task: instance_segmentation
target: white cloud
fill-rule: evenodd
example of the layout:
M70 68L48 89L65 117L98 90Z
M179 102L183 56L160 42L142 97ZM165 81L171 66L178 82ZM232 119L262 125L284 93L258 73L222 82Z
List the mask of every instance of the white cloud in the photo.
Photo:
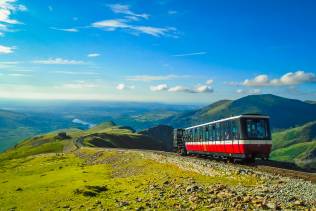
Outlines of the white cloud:
M94 88L99 87L98 85L94 83L90 83L85 81L76 81L73 83L68 83L61 86L64 88L75 89L79 89Z
M10 54L14 52L15 47L11 47L0 45L0 54Z
M265 86L284 86L301 84L306 83L311 83L316 82L316 77L314 73L306 73L303 71L296 71L295 73L291 72L284 74L281 78L277 79L274 79L270 80L268 76L263 74L264 75L259 75L252 79L246 79L242 84L242 85L247 86L258 86L256 87Z
M19 24L21 23L17 20L12 18L12 14L19 11L23 11L22 12L27 10L26 6L25 6L21 4L17 4L17 0L0 0L0 31L3 36L3 34L4 31L8 31L8 26L11 25L15 24Z
M126 90L130 90L135 88L135 86L128 86L122 83L121 83L117 85L116 88L117 90L121 91Z
M170 28L163 28L148 26L130 26L131 29L135 30L135 32L138 32L150 35L157 37L164 36L169 32L173 30Z
M200 85L198 86L197 86L195 90L192 90L196 93L212 93L214 91L213 88L207 85Z
M49 58L51 59L43 60L36 60L32 61L32 63L37 64L54 65L75 65L84 64L84 62L82 61L74 60L70 60L59 58Z
M144 75L128 76L126 79L129 81L141 81L146 82L155 81L159 81L170 80L180 78L186 78L190 76L186 75L175 75L171 74L169 75Z
M145 14L139 14L132 11L128 5L118 4L111 4L109 6L113 13L126 15L122 18L118 19L112 19L104 20L92 23L91 25L92 27L102 29L106 31L115 31L119 29L124 30L134 35L138 35L142 33L157 37L165 36L178 37L172 34L176 33L176 29L172 27L158 27L142 25L136 25L129 23L138 21L142 18L144 19L148 19L150 15L143 13Z
M169 88L168 91L171 92L176 92L193 93L210 93L214 92L213 88L209 86L205 85L199 85L194 89L192 89L181 86L177 86Z
M105 20L97 22L92 23L92 27L99 28L110 31L113 31L119 28L129 28L130 26L128 24L124 23L124 20L112 19L108 19L110 20Z
M79 30L75 28L62 28L50 27L50 29L57 30L58 31L71 32L75 33L73 32L79 32Z
M214 81L215 80L210 79L206 81L207 86L208 85L212 85Z
M179 57L194 56L201 55L205 55L208 53L206 52L195 52L191 53L179 54L172 55L175 57Z
M291 72L287 73L284 75L279 79L275 79L271 80L271 84L276 85L294 85L299 84L312 82L316 82L316 77L314 73L306 73L303 71L297 71L293 73Z
M108 19L110 20L105 20L97 22L92 23L92 27L102 29L108 31L114 31L118 29L126 29L134 33L132 34L137 34L142 33L158 37L167 35L167 33L177 30L175 28L171 28L171 27L166 28L147 26L135 26L127 23L127 20L121 19Z
M149 15L144 13L142 14L138 14L130 10L130 9L129 5L117 4L112 4L108 6L110 7L109 8L115 13L120 14L124 14L130 16L138 17L146 19L150 18L149 17Z
M91 53L86 56L90 57L99 57L101 55L98 53Z
M235 91L239 94L260 94L261 92L261 90L259 89L255 89L247 90L239 89Z
M270 84L270 83L269 79L267 75L261 74L263 75L259 75L252 79L246 79L243 83L243 85L248 86L266 86Z
M168 90L168 85L166 84L160 84L156 86L151 86L150 89L152 91L156 91L154 92Z

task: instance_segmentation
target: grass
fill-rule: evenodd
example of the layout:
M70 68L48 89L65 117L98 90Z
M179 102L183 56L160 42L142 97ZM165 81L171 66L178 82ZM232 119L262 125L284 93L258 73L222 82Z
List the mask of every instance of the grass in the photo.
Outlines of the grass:
M275 150L270 154L270 158L273 160L289 162L294 163L301 167L306 168L316 168L316 159L315 157L311 155L312 151L316 152L316 143L315 141L313 142L306 142L295 144L290 146Z
M19 144L18 143L15 147L11 148L0 154L0 161L26 157L32 155L34 155L46 153L59 153L63 152L65 148L75 148L73 145L73 139L77 137L81 134L82 131L77 129L69 129L67 130L62 130L67 132L72 138L71 139L61 140L57 139L56 137L59 131L57 131L43 135L33 137L25 140Z
M277 132L273 133L273 150L289 146L295 144L314 140L312 139L316 139L316 122L314 121L315 122L310 122L301 126L289 129L279 132Z
M98 209L105 207L112 210L123 209L138 209L145 207L159 208L163 210L176 206L180 203L183 208L192 206L191 202L186 198L190 196L176 196L180 190L179 186L184 187L188 186L188 181L193 180L202 185L208 186L216 184L234 185L241 184L248 186L257 185L261 182L255 177L249 176L211 177L205 176L189 171L185 171L172 164L162 164L145 158L134 152L123 152L114 150L101 152L94 149L83 149L78 152L58 155L54 154L33 156L16 159L0 161L0 207L4 210L12 209L23 210L52 210L66 208L70 208L79 210ZM197 208L203 206L203 204L196 204Z

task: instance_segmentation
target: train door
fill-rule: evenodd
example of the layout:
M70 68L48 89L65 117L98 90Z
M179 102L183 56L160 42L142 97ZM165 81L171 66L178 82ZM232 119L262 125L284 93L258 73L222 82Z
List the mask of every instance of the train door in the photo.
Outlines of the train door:
M234 143L232 133L232 125L233 121L232 120L228 120L230 121L227 121L227 138L226 136L229 146L229 151L230 157L234 152Z

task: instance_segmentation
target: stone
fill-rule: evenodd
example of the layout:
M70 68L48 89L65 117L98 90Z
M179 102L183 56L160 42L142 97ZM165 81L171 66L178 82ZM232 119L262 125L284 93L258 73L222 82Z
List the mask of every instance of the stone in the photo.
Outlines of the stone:
M187 193L195 192L199 190L199 187L197 185L194 185L187 187L186 190Z

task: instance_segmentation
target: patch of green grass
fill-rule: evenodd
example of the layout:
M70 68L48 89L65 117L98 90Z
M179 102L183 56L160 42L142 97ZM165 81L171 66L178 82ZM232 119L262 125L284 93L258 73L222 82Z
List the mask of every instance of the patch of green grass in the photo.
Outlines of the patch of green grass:
M296 144L309 141L316 139L316 121L312 122L310 122L301 126L289 129L279 132L277 132L273 133L273 138L272 136L273 144L273 150L274 150Z
M309 168L316 168L315 163L316 165L316 160L312 154L314 150L315 152L316 150L316 142L305 142L303 143L295 144L288 147L282 148L274 151L270 154L270 158L273 160L282 161L293 163L305 168L304 163L308 163ZM310 164L313 163L312 165Z
M8 160L0 162L0 207L5 210L15 208L18 210L53 210L67 208L79 210L96 209L107 208L112 210L123 209L138 209L143 207L166 210L179 205L183 208L190 207L192 202L189 201L190 194L186 194L185 190L189 185L196 184L206 187L216 184L233 185L242 184L246 186L258 185L261 182L255 177L251 175L214 177L204 176L194 172L183 170L172 164L162 164L152 160L147 159L135 152L129 152L116 150L98 151L94 149L81 149L74 154L56 155L51 154L39 156L26 157L19 159ZM197 208L205 206L201 203L196 203Z

